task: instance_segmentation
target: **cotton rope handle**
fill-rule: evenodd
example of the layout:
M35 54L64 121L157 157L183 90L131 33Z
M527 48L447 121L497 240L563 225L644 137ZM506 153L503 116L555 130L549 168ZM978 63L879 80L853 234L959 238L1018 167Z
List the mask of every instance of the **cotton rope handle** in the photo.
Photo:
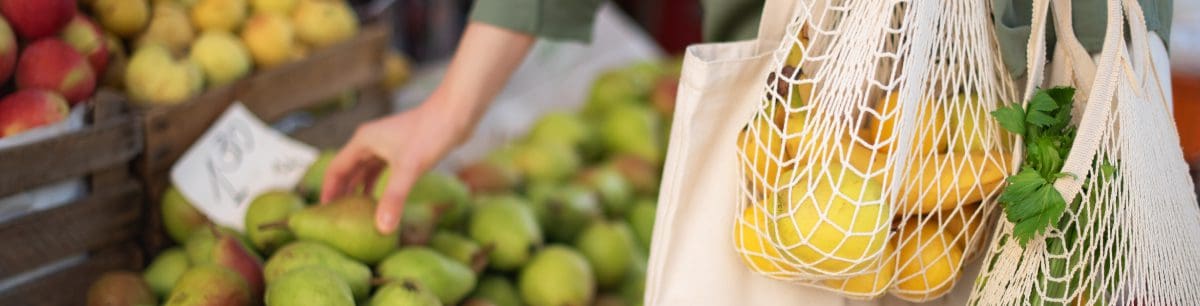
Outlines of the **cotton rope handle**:
M1093 158L1098 150L1108 117L1112 115L1113 106L1111 102L1115 94L1115 84L1120 68L1132 72L1133 68L1125 61L1121 61L1122 65L1117 65L1119 59L1129 58L1124 49L1124 22L1122 6L1129 10L1131 36L1140 36L1141 40L1135 39L1135 44L1141 47L1137 52L1148 56L1148 44L1145 44L1146 29L1139 5L1134 1L1109 0L1107 8L1107 23L1104 43L1099 60L1095 66L1097 70L1085 103L1085 109L1074 144L1066 159L1062 172L1074 174L1055 181L1055 187L1065 199L1072 199L1081 191L1083 180L1092 169ZM1030 100L1042 78L1043 63L1045 62L1045 29L1050 0L1036 0L1035 5L1031 38L1027 65L1028 77L1023 101ZM1068 23L1070 14L1066 11L1067 3L1056 5L1056 10L1062 11L1059 23ZM1076 69L1076 73L1086 72L1086 62L1083 70ZM1106 101L1102 103L1090 103L1090 101ZM1076 60L1075 65L1079 65L1082 60ZM1068 51L1072 48L1068 39Z

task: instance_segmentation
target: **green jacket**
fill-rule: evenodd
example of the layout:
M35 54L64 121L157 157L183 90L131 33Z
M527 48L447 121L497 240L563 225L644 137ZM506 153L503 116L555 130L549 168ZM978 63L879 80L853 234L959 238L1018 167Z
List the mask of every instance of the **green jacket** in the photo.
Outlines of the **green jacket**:
M585 41L590 40L591 28L597 8L605 0L477 0L471 12L472 20L486 23L550 39ZM704 11L703 38L708 42L717 42L750 39L756 35L764 0L700 0ZM1025 69L1026 44L1029 36L1032 11L1032 0L991 0L994 10L993 20L1006 67L1017 77L1023 76ZM1106 24L1105 19L1096 16L1105 16L1106 0L1071 0L1073 4L1073 23L1076 34L1089 52L1095 53L1100 51ZM1169 38L1173 0L1140 0L1149 30L1158 33L1166 42ZM1051 27L1047 38L1053 48L1054 35Z

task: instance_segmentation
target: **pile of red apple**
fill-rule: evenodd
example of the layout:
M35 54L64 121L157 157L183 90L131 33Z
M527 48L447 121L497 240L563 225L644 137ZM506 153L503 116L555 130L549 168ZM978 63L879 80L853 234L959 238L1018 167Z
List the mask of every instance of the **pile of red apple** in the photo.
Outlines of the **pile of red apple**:
M109 55L104 36L97 24L78 11L74 0L0 0L0 138L64 120L71 107L82 104L93 94L98 79L106 67Z

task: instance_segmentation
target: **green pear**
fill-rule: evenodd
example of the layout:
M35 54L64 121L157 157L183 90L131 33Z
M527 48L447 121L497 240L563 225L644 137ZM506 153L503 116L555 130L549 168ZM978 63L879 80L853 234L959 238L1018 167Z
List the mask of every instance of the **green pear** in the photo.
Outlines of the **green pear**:
M630 306L621 296L610 294L603 294L598 296L592 306Z
M650 94L656 79L668 71L664 66L656 61L646 61L618 69L611 70L603 73L594 82L586 104L584 105L583 114L589 117L602 116L613 108L629 105L644 105L649 103Z
M159 304L156 295L145 281L135 273L126 271L112 271L105 273L92 283L87 293L87 306L94 306L117 305L124 306L153 306Z
M258 196L250 203L245 216L244 223L248 237L255 247L268 255L283 245L295 239L292 233L284 227L279 226L273 227L262 227L268 224L279 224L287 221L288 217L294 212L304 208L305 204L301 197L288 191L269 191Z
M349 285L333 271L320 266L311 266L293 270L283 274L268 286L265 298L265 306L321 305L326 306L354 306L355 302Z
M570 145L560 142L542 141L523 143L515 149L513 160L516 167L529 181L544 181L555 182L564 180L577 171L582 162L579 156Z
M576 182L582 185L590 188L596 192L604 209L606 215L612 218L623 217L632 204L633 196L633 189L616 168L607 165L588 169L583 172L576 178Z
M262 267L262 260L245 238L232 229L210 225L192 232L184 246L190 263L194 266L212 264L226 268L238 273L243 279L249 288L253 298L261 297L264 286L261 273Z
M486 266L490 247L485 249L477 242L457 233L443 230L435 233L430 241L429 246L440 253L452 259L470 267L477 272L482 271Z
M602 211L596 195L590 190L579 185L571 184L564 186L538 184L529 187L530 201L531 207L548 240L558 242L572 242L581 230L590 222L601 217Z
M574 146L580 145L590 137L590 128L586 125L584 121L575 114L563 111L553 111L544 114L532 125L524 141L558 141Z
M206 216L194 207L174 186L170 186L165 190L161 203L161 212L163 224L169 236L177 243L184 243L192 231L210 223Z
M600 151L600 142L596 134L582 117L577 114L560 111L545 113L540 119L534 123L524 140L526 142L559 142L567 144L589 160L598 158Z
M498 305L490 301L482 299L475 298L471 298L463 301L459 306L498 306Z
M637 250L635 239L631 229L624 221L603 221L591 223L579 236L575 245L587 259L590 265L594 270L597 282L602 288L614 288L620 284L635 259Z
M387 284L380 288L371 299L369 305L372 306L439 306L443 305L436 296L413 281L405 280Z
M559 245L552 245L539 252L521 271L519 277L519 289L523 301L532 306L588 305L592 300L596 291L592 269L585 258L576 251L568 247Z
M400 239L402 245L427 245L434 233L438 228L437 224L443 217L449 209L448 205L443 203L427 202L409 202L404 206L401 220Z
M369 293L372 274L369 267L346 256L334 249L319 242L305 241L297 241L284 246L277 251L272 257L268 259L264 267L264 278L268 286L290 271L307 267L316 266L328 269L336 273L350 286L352 294L359 301L365 300Z
M335 156L337 152L332 150L323 150L318 156L316 160L310 165L304 174L297 188L297 192L310 201L315 202L319 198L327 167Z
M468 187L454 176L447 173L436 171L430 171L420 177L414 184L408 196L408 202L427 202L447 204L449 208L438 222L442 228L452 229L460 228L469 213L470 196Z
M494 275L488 275L481 279L475 291L472 295L472 299L475 299L488 301L497 306L523 306L524 304L516 287L505 277Z
M475 272L464 264L449 258L429 248L423 247L406 247L388 256L377 267L377 272L382 278L392 281L412 281L427 289L437 297L444 305L455 305L461 300L474 288L476 281Z
M439 217L434 220L437 225L443 228L453 229L461 226L468 213L470 196L468 188L465 184L452 175L437 171L430 171L418 178L411 188L406 203L425 202L441 207ZM386 169L380 175L373 189L374 198L378 200L382 196L390 176L390 169ZM433 233L429 232L426 237Z
M660 124L657 116L652 109L645 106L633 105L621 105L610 110L599 120L599 134L607 152L614 154L623 153L628 153L656 164L661 160L662 156L659 136Z
M658 194L659 184L661 180L660 176L662 168L656 164L632 154L618 154L610 158L612 159L607 163L615 168L629 184L636 194L644 196L654 196Z
M370 264L376 263L395 249L398 244L398 233L382 234L377 231L375 225L375 214L376 204L367 197L355 196L339 199L323 205L309 207L292 214L288 222L288 226L298 239L322 242L359 261Z
M471 238L483 245L495 245L494 249L490 254L489 266L500 271L512 271L526 263L534 251L542 245L543 237L533 213L523 199L513 196L489 196L478 200L469 225L468 233Z
M189 268L190 264L186 253L181 247L175 247L163 251L157 255L144 271L142 277L146 282L159 297L166 297L174 286L182 274Z
M211 225L207 225L192 232L184 242L183 246L188 255L188 259L192 265L197 265L211 263L213 262L213 250L221 237L228 236L232 237L246 249L253 253L254 250L246 238L234 230L226 227Z
M165 304L169 306L210 306L214 305L229 306L246 306L256 304L252 299L252 293L246 281L236 272L227 268L211 264L205 264L192 267L180 277Z
M643 305L647 268L647 259L645 253L637 252L635 258L625 276L618 290L621 296L628 305L637 306Z
M509 149L502 149L494 152L486 158L463 166L457 173L458 178L467 186L471 193L478 194L493 194L507 192L516 187L522 181L520 170L515 166Z
M212 252L211 257L212 263L228 268L238 273L245 280L251 291L252 297L256 300L261 299L265 286L262 274L262 261L260 257L242 241L238 240L235 235L224 234L219 236L212 248Z
M626 219L632 229L642 251L647 252L650 250L651 241L653 234L653 228L656 216L656 205L654 200L644 198L636 201L629 211Z

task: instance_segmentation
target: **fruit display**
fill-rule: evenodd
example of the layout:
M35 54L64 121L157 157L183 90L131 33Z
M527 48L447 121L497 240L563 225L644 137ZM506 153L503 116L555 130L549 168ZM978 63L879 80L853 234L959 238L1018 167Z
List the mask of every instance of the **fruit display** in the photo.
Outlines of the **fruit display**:
M296 1L199 0L191 1L95 0L80 8L95 15L106 32L113 34L129 53L126 67L113 67L122 70L115 85L124 88L136 102L152 105L181 103L209 88L224 85L251 75L256 70L268 69L303 58L313 50L352 38L358 32L358 20L349 4L341 1L308 0ZM318 42L302 39L311 36L322 37Z
M964 266L987 239L978 232L995 213L986 202L995 199L1007 175L1011 156L1005 148L1014 143L1001 134L997 123L989 119L976 92L927 92L915 108L901 107L900 89L868 91L868 102L851 111L826 110L829 97L821 97L821 81L810 75L813 63L805 64L803 47L809 42L803 29L780 70L769 75L767 98L736 137L743 190L733 232L735 246L746 267L762 275L830 290L857 299L874 299L886 293L917 303L941 297L955 285ZM904 124L913 125L909 133L900 132Z
M334 150L322 151L295 189L262 192L249 201L242 233L213 224L173 186L167 190L159 203L166 235L178 245L159 252L140 275L117 271L93 285L91 295L98 301L137 301L133 305L324 305L499 305L504 306L641 305L653 226L666 123L670 116L654 105L671 105L651 99L675 99L669 96L651 96L651 85L634 91L597 82L593 96L607 96L617 89L626 100L591 100L588 104L605 103L587 113L551 112L534 123L527 136L454 173L433 171L418 178L408 196L398 232L384 235L375 230L375 203L386 182L378 182L358 194L325 203L314 203ZM674 77L664 63L642 63L607 73L608 82L626 79L670 81ZM633 116L640 124L634 129L607 124L614 116ZM256 1L256 7L277 5L270 1ZM603 136L635 139L605 141Z
M0 0L0 129L0 138L15 135L28 130L57 123L65 120L71 107L81 105L91 97L108 65L109 51L103 34L93 20L77 10L75 1L67 0Z

